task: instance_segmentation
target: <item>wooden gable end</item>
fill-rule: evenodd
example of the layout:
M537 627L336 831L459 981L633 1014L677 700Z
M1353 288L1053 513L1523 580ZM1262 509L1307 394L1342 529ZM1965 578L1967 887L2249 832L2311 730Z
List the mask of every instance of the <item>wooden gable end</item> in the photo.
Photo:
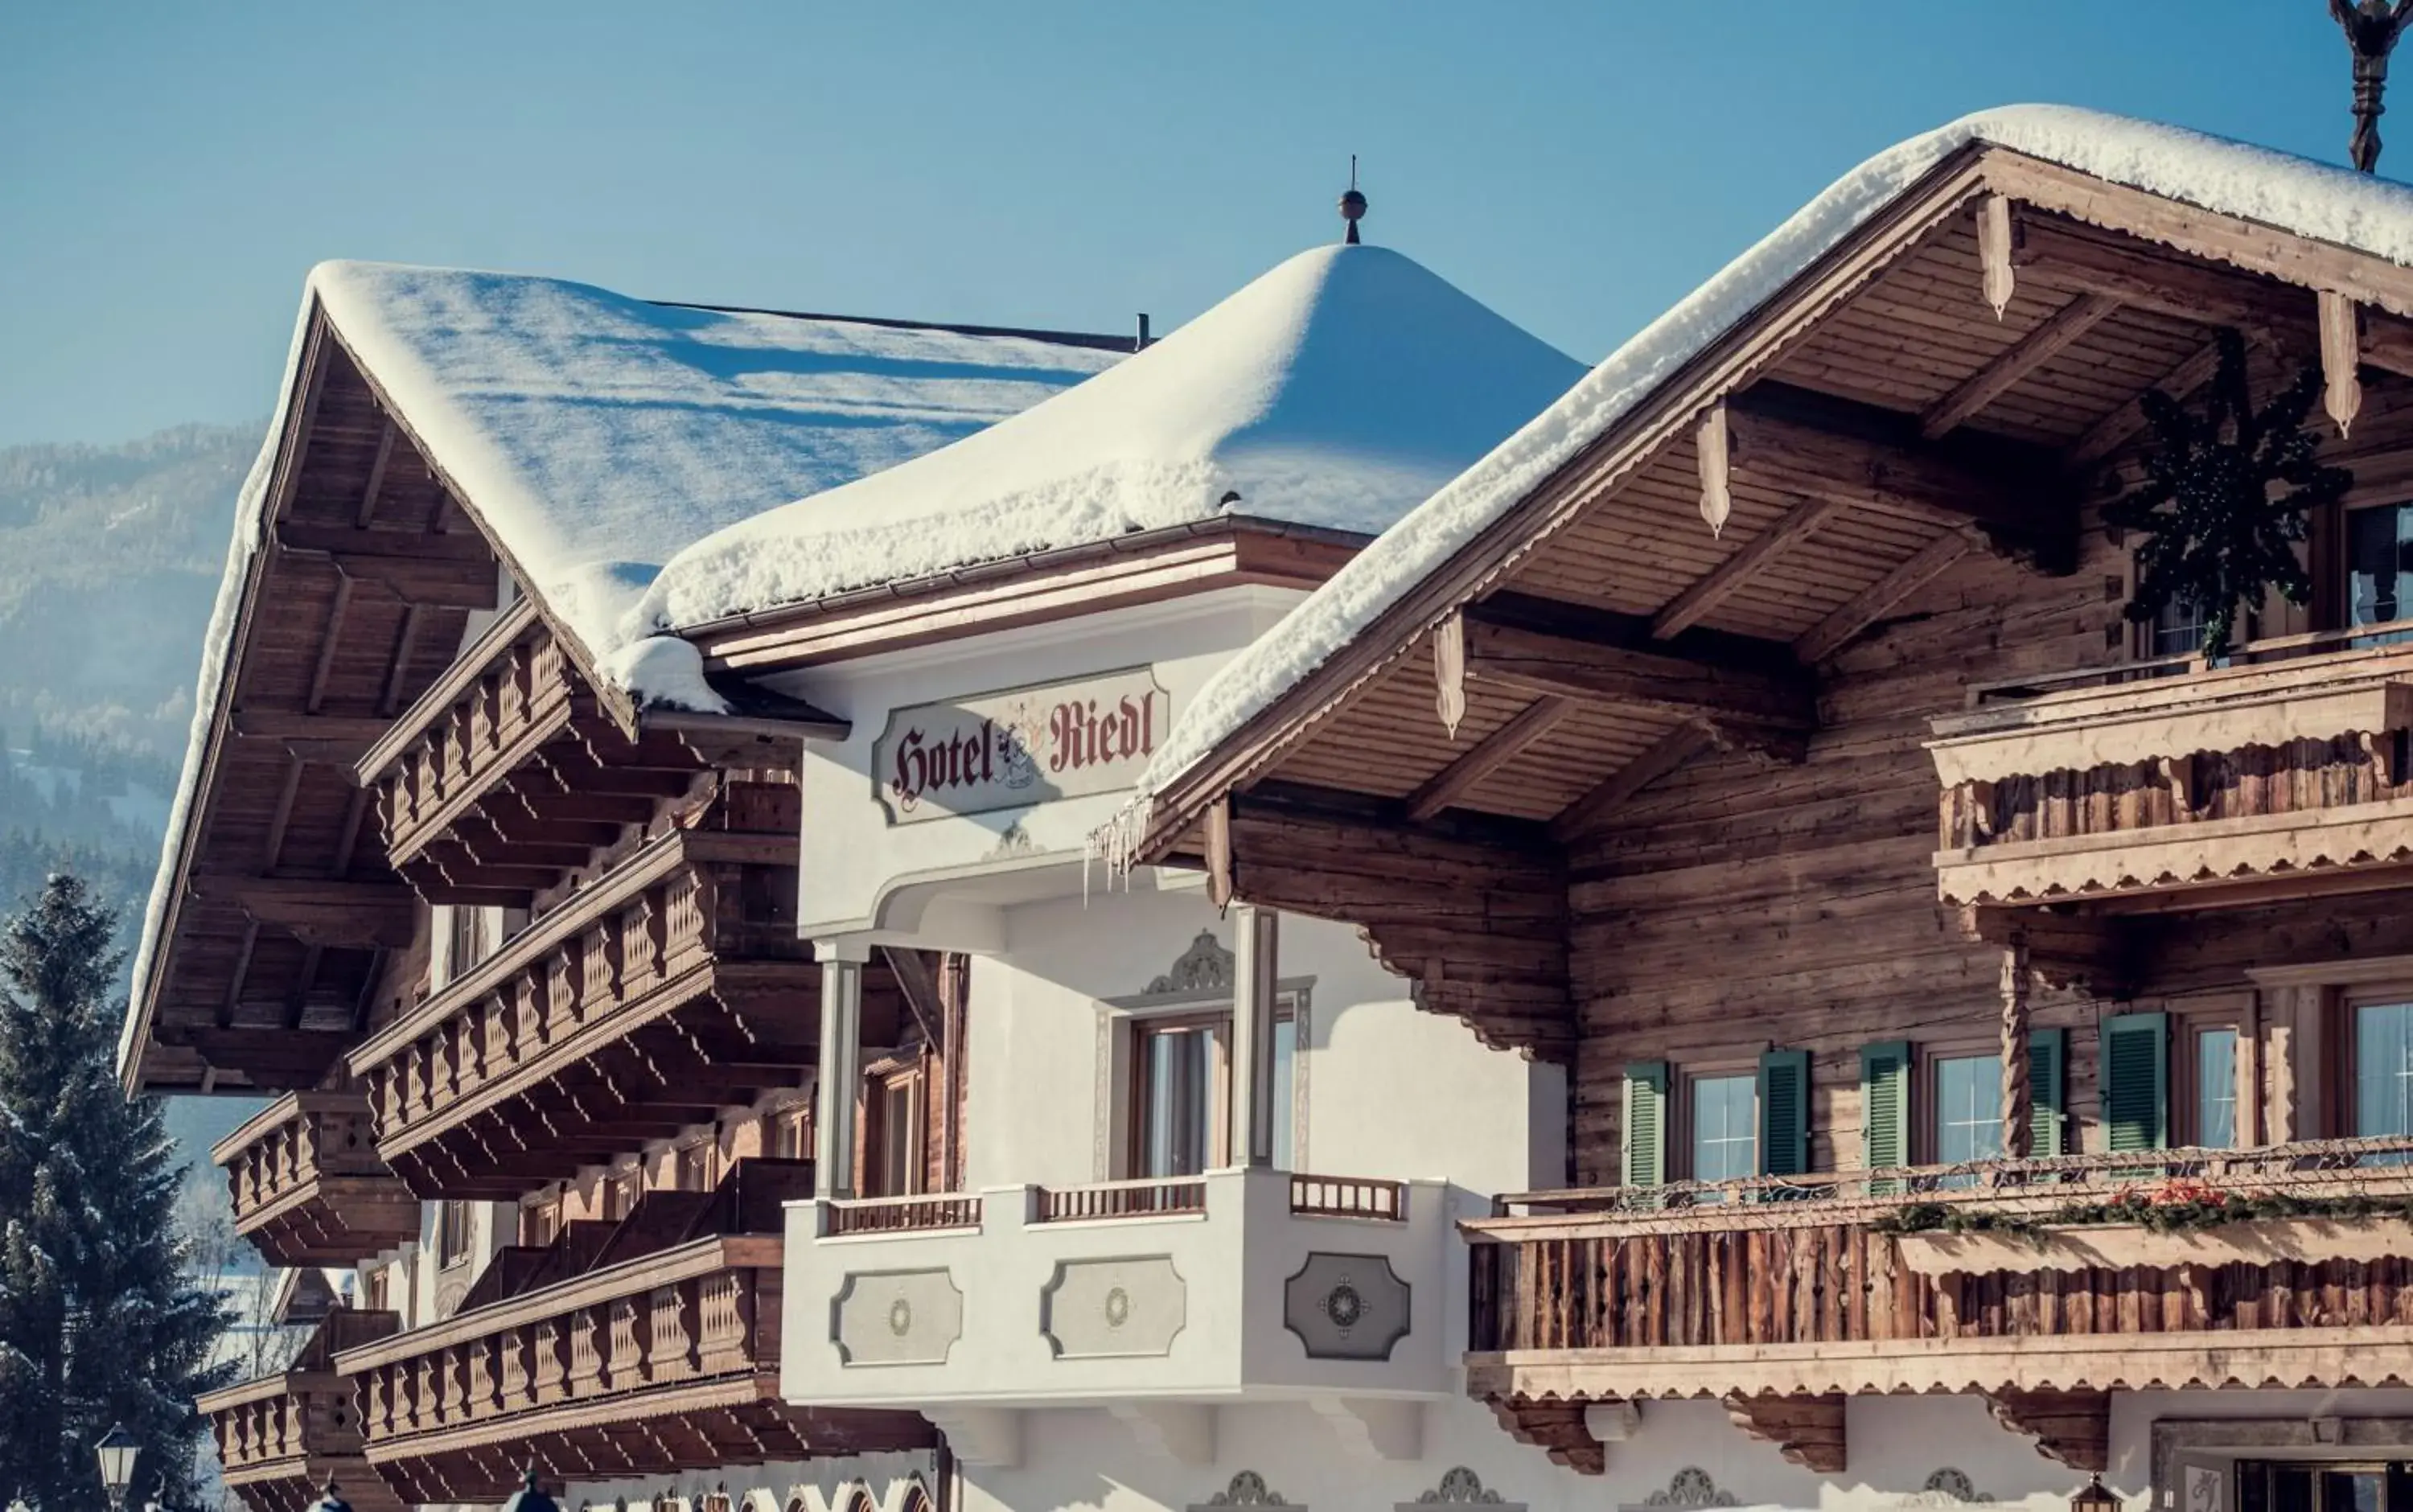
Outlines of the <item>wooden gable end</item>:
M282 1089L315 1086L357 1032L383 958L413 942L417 904L385 863L365 792L353 780L352 763L452 662L471 612L496 603L499 574L496 552L434 472L322 316L313 315L263 510L262 532L226 649L228 667L206 738L147 996L138 1002L140 1043L125 1069L129 1087L163 1090Z
M1507 825L1494 853L1544 859L1566 874L1565 1000L1553 1025L1527 983L1451 1004L1489 1038L1555 1056L1589 1040L1604 993L1630 1004L1662 971L1696 979L1652 1013L1712 1016L1750 961L1717 950L1767 944L1800 970L1844 971L1832 986L1871 1026L1947 982L1994 977L1934 904L1935 776L1921 748L1928 716L1961 705L1968 683L2079 667L2124 654L2125 548L2099 529L2098 505L2137 476L2143 392L2200 388L2216 330L2234 326L2253 343L2258 394L2322 357L2322 310L2351 304L2346 363L2354 429L2328 448L2376 488L2406 475L2413 387L2403 379L2413 271L2093 180L1998 148L1972 147L1941 165L1700 354L1159 797L1140 857L1209 866L1221 888L1259 898L1293 862L1251 813L1315 806L1387 833L1377 880L1319 910L1363 925L1388 959L1426 980L1488 967L1442 940L1419 962L1384 945L1385 913L1423 905L1463 918L1447 876L1413 877L1400 860L1436 823ZM1875 938L1823 924L1896 916L1946 948L1917 969L1884 966ZM1614 1145L1606 1099L1577 1115L1589 1159ZM1787 914L1791 930L1762 941L1746 919Z

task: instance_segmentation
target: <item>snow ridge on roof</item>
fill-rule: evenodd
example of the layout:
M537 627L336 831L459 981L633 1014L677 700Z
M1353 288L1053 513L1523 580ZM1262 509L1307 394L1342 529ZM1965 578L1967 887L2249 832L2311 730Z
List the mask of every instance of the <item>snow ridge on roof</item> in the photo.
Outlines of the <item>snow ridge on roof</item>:
M486 526L532 578L529 586L602 663L623 647L626 614L654 573L680 549L758 511L835 487L955 442L1115 364L1119 354L1045 339L648 304L588 285L534 277L356 262L322 264L310 280L331 320Z
M1293 257L1120 366L974 437L892 470L744 521L678 555L659 576L629 633L694 625L861 587L1231 513L1372 534L1381 531L1579 377L1582 367L1395 250L1330 245Z
M1160 749L1129 805L1098 837L1098 847L1118 867L1147 827L1153 798L1324 663L1494 521L1607 430L1678 370L1952 153L1974 141L1995 144L2119 184L2346 246L2413 267L2413 188L2277 152L2164 125L2069 107L2027 105L1980 111L1881 152L1849 172L1609 356L1564 395L1402 519L1207 681Z
M591 655L601 675L645 702L717 707L692 650L677 643L625 644L618 632L653 572L679 548L752 512L848 482L957 440L1115 364L1121 354L1035 334L990 334L832 317L799 317L650 304L592 286L537 276L337 260L312 270L264 445L239 495L227 567L202 650L193 730L138 949L120 1061L132 1055L232 642L261 535L263 511L314 308L318 306L546 603Z

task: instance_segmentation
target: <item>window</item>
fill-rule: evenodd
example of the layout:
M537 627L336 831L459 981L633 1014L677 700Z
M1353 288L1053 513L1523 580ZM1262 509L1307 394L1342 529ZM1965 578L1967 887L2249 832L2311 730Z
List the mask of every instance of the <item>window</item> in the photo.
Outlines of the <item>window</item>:
M813 1154L809 1104L799 1104L792 1106L775 1109L764 1116L765 1128L763 1141L765 1151L775 1158L786 1160L807 1160Z
M522 1207L520 1214L519 1244L526 1247L541 1248L550 1245L560 1233L560 1201L556 1197Z
M1226 1163L1228 1147L1228 1048L1229 1011L1217 1015L1148 1019L1138 1022L1133 1064L1136 1088L1132 1168L1134 1177L1162 1178L1195 1175Z
M372 1266L360 1271L362 1305L363 1311L390 1311L388 1269L382 1266Z
M2413 1001L2361 1004L2354 1011L2352 1044L2354 1134L2363 1136L2413 1134Z
M923 1095L925 1078L923 1067L918 1060L910 1066L870 1077L866 1111L865 1194L871 1196L900 1196L915 1194L925 1190Z
M2202 647L2206 631L2205 618L2199 610L2173 600L2162 606L2150 625L2148 654L2155 658L2186 655Z
M691 1192L708 1192L712 1190L717 1177L717 1144L710 1140L703 1140L682 1148L676 1152L674 1184L677 1190Z
M2001 1105L2001 1062L1999 1055L1938 1057L1933 1062L1933 1146L1936 1162L1947 1164L2000 1158L2003 1149Z
M1691 1106L1690 1178L1703 1182L1746 1178L1758 1174L1757 1107L1757 1077L1750 1074L1697 1075L1688 1083Z
M2346 515L2347 584L2346 624L2353 626L2386 624L2413 615L2413 504L2355 510Z
M2238 1142L2237 1098L2237 1065L2238 1033L2234 1027L2198 1029L2194 1035L2191 1144L2212 1148L2233 1148Z
M614 1222L628 1218L643 1191L643 1171L633 1167L608 1177L603 1194L603 1219Z
M437 1247L440 1268L450 1268L467 1263L471 1254L469 1203L459 1200L443 1200L437 1207Z

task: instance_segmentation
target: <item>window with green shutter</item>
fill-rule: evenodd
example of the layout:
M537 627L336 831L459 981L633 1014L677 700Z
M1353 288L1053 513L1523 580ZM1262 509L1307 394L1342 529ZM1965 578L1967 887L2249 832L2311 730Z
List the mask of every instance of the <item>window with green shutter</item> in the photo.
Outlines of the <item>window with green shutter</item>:
M1668 1067L1665 1061L1630 1064L1625 1070L1622 1134L1621 1183L1626 1186L1657 1186L1665 1183Z
M1861 1077L1864 1167L1873 1171L1909 1164L1911 1046L1905 1042L1890 1042L1864 1046L1861 1052ZM1899 1182L1871 1182L1870 1195L1897 1195Z
M2106 1150L2118 1151L2166 1148L2169 1142L2167 1079L2167 1022L2165 1015L2157 1012L2114 1015L2102 1021L2099 1073Z
M1809 1171L1810 1059L1807 1051L1799 1049L1772 1049L1761 1055L1758 1066L1759 1151L1761 1174L1777 1176L1796 1176Z
M2073 1153L2068 1133L2066 1107L2066 1030L2060 1028L2033 1029L2029 1037L2029 1068L2032 1116L2029 1153L2036 1158Z

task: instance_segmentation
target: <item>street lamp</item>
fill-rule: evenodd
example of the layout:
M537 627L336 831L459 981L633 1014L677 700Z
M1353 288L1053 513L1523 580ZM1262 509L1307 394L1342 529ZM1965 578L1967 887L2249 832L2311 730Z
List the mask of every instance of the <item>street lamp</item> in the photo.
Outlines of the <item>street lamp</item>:
M522 1490L514 1492L504 1505L501 1512L559 1512L556 1503L540 1489L538 1470L532 1461L525 1471Z
M2121 1512L2122 1499L2103 1485L2100 1474L2091 1475L2089 1484L2071 1496L2071 1512Z
M101 1478L109 1496L111 1508L123 1512L126 1491L131 1482L140 1450L140 1442L121 1425L115 1425L95 1445Z

